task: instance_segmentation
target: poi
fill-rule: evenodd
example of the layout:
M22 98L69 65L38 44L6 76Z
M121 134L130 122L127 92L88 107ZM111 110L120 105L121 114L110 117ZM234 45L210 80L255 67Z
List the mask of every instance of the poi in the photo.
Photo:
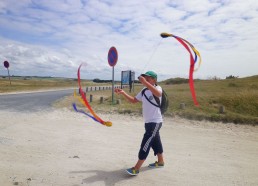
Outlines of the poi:
M74 97L78 99L84 106L88 108L88 109L92 115L89 114L82 110L78 110L75 103L73 103L73 107L76 112L82 113L91 118L95 121L101 123L101 124L109 127L112 126L112 122L108 121L103 121L93 110L88 102L86 98L86 96L81 87L80 74L80 69L83 64L81 64L78 69L77 76L78 78L79 92L81 96L82 97L77 96L75 91L74 93Z
M176 36L172 34L166 33L161 33L160 35L162 38L173 37L179 41L185 48L189 53L190 55L190 61L189 78L189 85L193 100L195 105L198 106L199 104L196 99L195 89L194 89L193 72L196 71L200 66L201 62L201 58L200 54L191 43L184 39L180 37ZM199 58L199 64L197 69L194 69L195 64L197 60L197 55ZM192 52L195 54L195 58L193 58ZM190 47L192 50L191 52ZM189 44L190 48L188 46Z

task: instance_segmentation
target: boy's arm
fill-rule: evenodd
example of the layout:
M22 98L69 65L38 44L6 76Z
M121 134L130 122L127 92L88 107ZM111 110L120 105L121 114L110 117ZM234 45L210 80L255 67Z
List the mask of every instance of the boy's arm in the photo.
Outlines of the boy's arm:
M115 92L118 94L122 94L128 101L132 103L136 103L139 102L136 98L126 93L124 90L118 88L114 90L116 91Z
M154 86L147 81L146 80L143 76L139 76L139 81L144 85L151 91L153 95L157 97L161 97L162 96L162 92L161 92Z

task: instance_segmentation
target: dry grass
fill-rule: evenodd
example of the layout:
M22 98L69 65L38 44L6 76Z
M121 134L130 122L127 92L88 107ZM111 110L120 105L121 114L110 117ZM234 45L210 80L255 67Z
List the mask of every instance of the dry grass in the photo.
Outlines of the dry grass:
M174 113L181 116L188 118L199 119L206 119L214 121L218 121L240 123L258 124L258 76L254 76L247 78L232 79L222 80L216 80L196 81L195 84L197 99L200 105L199 107L195 107L192 102L188 84L183 84L175 85L169 89L168 89L172 103L173 104L171 108ZM186 109L183 110L179 108L180 102L184 102L186 105ZM219 108L223 106L225 109L225 113L219 113Z
M77 79L59 78L52 78L32 77L11 77L11 86L8 77L0 77L0 93L23 91L28 91L50 89L73 87L78 87L78 84ZM87 80L82 80L81 85L82 83L82 86L88 85L87 86L97 85L91 81Z
M178 115L189 119L231 122L239 124L258 124L258 76L252 76L254 77L221 80L196 80L195 83L196 96L200 106L194 106L191 96L188 83L176 84L170 84L166 81L160 83L163 88L168 94L170 103L168 110L165 115L170 116ZM12 84L10 87L8 78L0 79L0 93L5 92L28 90L34 90L50 88L73 87L78 87L77 83L77 79L39 78L25 79L12 79ZM138 114L141 114L141 104L133 104L129 103L121 96L115 95L113 104L111 99L112 95L111 90L107 90L103 91L94 91L86 93L88 100L91 93L93 100L90 104L96 112L112 112ZM71 95L54 104L57 107L67 107L72 109L71 104L77 100ZM83 87L90 86L94 86L93 82L84 80L82 84ZM135 87L135 91L130 95L134 95L142 89L141 85ZM222 105L225 109L225 113L220 113L219 110ZM77 105L82 109L87 109L78 102ZM180 108L181 102L186 105L185 109ZM104 97L104 103L100 104L100 97ZM121 104L116 104L117 100L119 100ZM101 86L100 84L96 84L94 85Z

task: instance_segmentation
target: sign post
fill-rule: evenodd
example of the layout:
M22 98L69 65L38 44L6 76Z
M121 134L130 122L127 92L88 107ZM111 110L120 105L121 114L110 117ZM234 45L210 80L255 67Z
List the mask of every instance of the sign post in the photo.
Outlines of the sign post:
M117 51L115 47L111 47L109 50L108 55L108 62L111 67L112 67L112 104L114 104L114 67L116 64L118 59L118 55Z
M4 65L6 69L7 67L9 79L10 85L11 85L10 75L9 70L9 62L8 61L4 61Z

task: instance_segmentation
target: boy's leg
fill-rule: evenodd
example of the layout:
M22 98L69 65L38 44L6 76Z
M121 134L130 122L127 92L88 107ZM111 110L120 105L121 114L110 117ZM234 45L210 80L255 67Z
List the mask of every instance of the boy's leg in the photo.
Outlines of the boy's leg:
M157 158L158 160L154 163L149 164L149 167L164 167L163 149L162 143L161 141L159 132L158 131L153 141L152 145L153 151L154 149L154 153L155 157L157 154Z
M143 137L140 149L138 155L139 160L145 160L147 157L149 153L150 149L153 145L154 140L155 140L157 134L159 137L159 129L161 128L162 124L163 123L145 123L145 133ZM155 155L158 153L157 151ZM161 151L158 152L162 153Z
M139 159L134 167L136 170L139 170L144 162L145 160L146 159L142 160Z
M163 156L163 146L160 138L160 134L159 131L158 131L155 136L153 140L152 147L152 148L154 152L154 156L158 155L157 156L158 158L158 162L160 162L164 163ZM160 127L161 129L161 126Z
M148 123L150 124L145 124L145 130L146 130L142 140L141 147L139 151L138 158L139 156L139 158L135 166L133 167L137 170L139 170L144 162L149 153L151 147L156 134L159 130L162 124L163 123ZM158 135L159 137L159 134Z
M159 165L160 164L164 164L163 153L159 153L157 154L158 160Z

